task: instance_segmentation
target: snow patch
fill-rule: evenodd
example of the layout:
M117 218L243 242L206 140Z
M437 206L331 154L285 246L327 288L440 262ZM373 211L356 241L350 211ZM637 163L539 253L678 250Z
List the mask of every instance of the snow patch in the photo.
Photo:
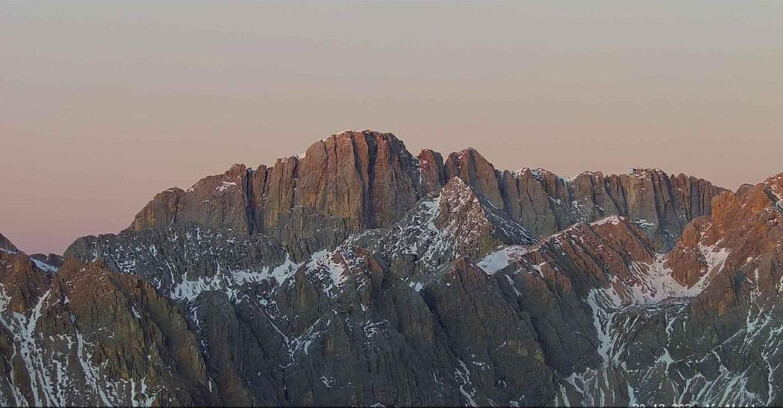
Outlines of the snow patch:
M423 284L420 282L410 282L409 285L412 288L417 292L420 292L423 287Z
M273 268L265 267L260 271L223 271L218 263L216 274L212 276L189 279L186 272L183 274L182 279L171 291L169 295L172 299L194 301L203 291L218 291L225 290L232 300L236 300L237 292L235 287L250 283L257 283L269 280L274 279L277 284L281 285L294 274L299 265L293 262L287 253L286 259L282 264Z
M618 225L622 223L622 217L615 215L611 215L598 220L589 224L592 226L598 226L608 224L614 225Z
M519 259L523 255L529 251L524 246L513 245L515 246L509 246L488 255L478 262L477 265L488 274L493 274Z
M58 271L58 268L33 258L30 258L38 269L40 269L45 272L54 273Z
M477 407L478 405L475 399L476 395L476 391L471 382L470 377L470 373L467 367L463 361L459 359L459 367L454 371L455 379L459 385L459 391L465 399L467 406Z
M216 187L216 191L220 192L224 192L232 188L237 186L237 183L235 182L222 181L220 186Z
M320 278L326 278L323 283L325 284L324 291L331 297L337 293L348 277L346 265L334 261L335 252L330 252L326 250L322 250L315 253L306 265L307 270L314 272Z
M712 278L722 270L726 260L730 254L729 250L725 248L719 248L715 246L706 246L699 243L699 250L704 258L705 262L705 268L704 273L696 284L687 290L687 295L691 296L695 296L700 293L708 285Z

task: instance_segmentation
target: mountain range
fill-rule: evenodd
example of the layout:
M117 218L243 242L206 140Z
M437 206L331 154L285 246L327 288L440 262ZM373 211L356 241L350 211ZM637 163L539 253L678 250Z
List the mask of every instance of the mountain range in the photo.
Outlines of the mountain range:
M25 254L0 234L0 405L38 406L93 405L428 406L500 406L678 404L725 405L783 405L783 300L783 173L731 192L700 178L638 168L618 176L586 171L570 180L542 169L498 170L474 148L444 156L429 149L413 155L395 135L370 131L345 131L314 143L302 154L251 169L238 163L222 174L205 177L188 189L172 188L155 195L121 233L77 238L62 255Z

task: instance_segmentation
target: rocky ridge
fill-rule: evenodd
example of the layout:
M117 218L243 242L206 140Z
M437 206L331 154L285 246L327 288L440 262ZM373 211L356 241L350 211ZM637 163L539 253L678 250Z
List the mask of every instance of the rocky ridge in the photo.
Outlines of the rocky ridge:
M11 241L1 234L0 235L0 249L2 249L8 251L17 252L18 250L11 242Z
M776 405L783 403L779 385L783 320L778 293L783 286L782 175L729 193L700 180L648 170L613 177L587 172L570 181L541 170L498 172L473 149L446 158L429 150L413 158L391 134L341 133L316 144L303 155L279 161L261 180L241 165L186 190L168 189L153 200L123 233L79 238L66 252L62 266L22 254L8 242L0 253L0 403L7 405L507 405L622 405L661 403ZM510 192L523 186L528 204ZM316 169L298 173L310 156Z
M339 229L353 233L367 229L384 228L400 220L419 200L441 188L448 180L458 177L535 236L541 238L581 221L594 221L608 215L625 215L643 229L659 250L669 250L689 220L710 213L710 199L724 190L704 180L682 175L667 175L659 170L635 170L629 174L603 176L600 172L585 172L570 180L542 170L499 171L473 148L450 154L445 162L439 153L426 149L415 158L393 134L370 131L345 131L311 145L304 154L280 159L272 166L249 169L242 165L235 165L222 175L206 177L186 190L172 188L157 195L136 217L129 229L138 230L191 221L215 228L231 229L240 233L273 235L291 242L310 241L302 257L321 249L333 247L346 237L331 236L325 231ZM300 226L294 230L289 227L292 223ZM331 228L322 228L325 222Z
M208 394L203 360L196 347L195 337L188 330L185 318L172 303L135 275L121 275L100 263L85 264L72 258L58 269L38 262L19 252L2 251L0 255L0 386L0 404L7 406L125 405L148 405L155 401L159 404L192 405L216 403Z
M783 357L779 347L783 330L779 296L783 259L782 213L767 192L779 190L781 177L775 176L758 185L742 188L736 193L724 193L713 199L713 216L696 220L688 226L672 252L636 266L653 285L665 289L667 296L624 304L616 287L593 290L588 297L601 342L598 348L604 362L600 367L573 374L561 395L562 400L587 404L631 404L643 401L662 401L673 404L697 401L701 404L728 405L779 405L783 399L779 387L781 371L778 364Z

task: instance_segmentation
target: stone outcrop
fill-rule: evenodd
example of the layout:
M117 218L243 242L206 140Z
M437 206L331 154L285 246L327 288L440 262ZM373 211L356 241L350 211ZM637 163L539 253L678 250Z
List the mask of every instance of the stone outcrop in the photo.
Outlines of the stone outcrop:
M1 234L0 235L0 249L3 249L14 252L17 252L18 250L11 242L11 241Z
M505 203L501 194L501 185L498 183L496 169L482 155L472 148L460 152L450 154L445 164L445 171L446 179L450 179L454 177L459 177L466 183L477 190L488 200L498 208L505 208Z
M426 191L431 192L439 190L446 182L446 177L443 158L441 154L430 149L426 149L421 151L417 158L422 181Z
M358 236L354 240L357 244L374 249L381 260L391 266L393 272L414 286L420 285L430 272L460 257L478 259L500 246L511 245L529 245L535 243L535 239L521 226L459 178L451 178L439 192L423 200L404 218L382 232L375 231Z
M704 180L682 175L667 175L659 170L634 170L629 174L603 176L600 172L585 172L570 180L562 178L544 170L523 169L514 173L504 172L502 177L507 211L533 233L544 236L563 229L577 222L590 222L609 215L620 215L628 218L644 230L658 250L670 250L683 228L691 219L710 214L710 200L723 190Z
M783 398L777 386L781 375L778 364L783 361L783 353L779 347L783 325L779 293L783 261L783 213L778 206L783 177L774 176L755 186L744 185L737 193L725 192L712 199L712 216L697 219L686 226L682 237L671 252L646 261L635 261L631 270L640 282L630 286L631 294L653 289L666 296L641 296L627 304L615 277L611 286L595 287L586 295L599 336L598 350L603 362L597 367L574 371L559 400L591 405L628 404L656 401L673 404L691 401L706 405L779 405ZM629 390L619 395L610 391Z
M227 230L218 230L192 223L180 223L161 228L78 238L66 251L64 257L80 259L86 262L100 261L118 272L136 275L150 282L161 292L173 299L193 299L203 291L226 286L236 282L242 283L246 280L262 281L272 279L285 273L296 266L278 243L260 235L250 236ZM227 271L242 271L240 275L225 273Z
M220 404L219 398L211 393L202 356L181 310L151 286L134 275L120 275L100 263L86 264L71 258L54 275L22 253L0 252L0 384L0 403L5 406L148 405L154 402L163 405L187 405Z
M63 256L51 253L47 254L38 253L36 254L31 254L29 258L34 259L50 266L54 268L58 268L62 266L64 262Z
M271 167L261 166L251 171L240 165L235 165L223 175L204 178L186 191L172 189L158 195L138 216L130 228L136 230L165 225L172 222L194 221L208 226L231 229L244 233L256 231L271 233L279 224L280 217L301 206L323 215L343 218L350 231L387 226L399 219L411 208L422 194L415 158L405 148L404 144L391 134L365 131L340 133L311 145L303 155L280 159Z
M184 190L177 188L170 188L158 194L136 215L129 229L138 230L159 227L169 225L178 221L177 217L180 207L180 203Z
M762 287L773 286L779 272L775 271L783 236L783 211L780 206L783 189L783 174L769 178L762 183L740 189L737 193L726 192L713 199L713 215L698 219L686 227L682 238L667 257L666 267L672 269L672 276L681 284L688 287L699 285L706 287L708 283L716 279L723 279L725 293L706 299L709 303L725 308L737 300L736 296L744 289L751 274L755 278L764 280ZM756 269L742 270L743 264Z
M223 175L205 178L188 190L170 189L158 195L123 233L78 238L60 257L23 254L5 240L0 245L0 405L205 405L220 406L467 405L500 406L680 404L757 406L783 404L783 301L779 295L783 270L783 174L729 193L702 180L645 169L622 175L582 174L570 181L543 170L498 171L474 149L443 156L427 149L414 158L393 135L370 132L345 132L316 143L305 154L252 170L238 164Z
M167 225L174 222L196 222L212 228L231 229L240 233L274 235L291 244L306 241L298 250L302 257L323 248L332 248L348 234L370 229L387 227L397 222L425 196L438 190L450 179L458 177L539 239L579 222L590 222L608 215L625 216L642 228L658 250L669 250L690 220L710 213L710 199L723 190L704 180L682 175L668 175L659 170L635 170L629 174L604 176L600 173L584 172L571 181L543 170L500 171L473 148L450 154L445 161L439 153L425 149L415 158L393 134L368 131L345 131L313 144L303 155L279 159L272 167L260 166L254 170L237 164L222 175L204 178L187 190L172 188L157 195L136 217L129 229L138 230ZM342 230L333 237L321 227L326 222L331 230ZM290 222L299 226L292 230Z

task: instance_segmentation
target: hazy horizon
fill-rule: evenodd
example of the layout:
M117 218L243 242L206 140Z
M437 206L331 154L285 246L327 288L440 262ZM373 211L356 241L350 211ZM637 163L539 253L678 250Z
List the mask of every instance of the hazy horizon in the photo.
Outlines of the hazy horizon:
M424 147L446 154L473 146L499 169L544 168L563 176L573 176L585 170L619 174L632 167L649 167L696 176L732 190L783 171L783 6L776 3L615 3L331 2L151 3L121 2L0 2L0 231L25 252L62 252L77 236L121 231L156 193L173 186L186 188L204 176L221 173L237 162L253 167L304 151L313 142L345 129L371 129L396 134L415 155Z

